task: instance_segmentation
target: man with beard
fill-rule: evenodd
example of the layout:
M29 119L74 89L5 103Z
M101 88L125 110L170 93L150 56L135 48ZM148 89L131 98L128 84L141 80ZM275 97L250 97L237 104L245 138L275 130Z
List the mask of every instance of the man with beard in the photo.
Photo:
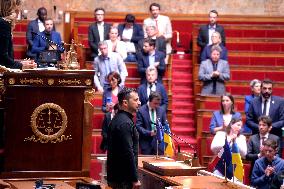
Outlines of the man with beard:
M258 97L254 98L250 105L248 113L246 118L247 122L247 126L252 129L252 134L254 134L258 133L258 119L261 115L265 115L270 117L272 120L272 128L270 133L279 136L281 139L282 135L282 130L281 130L284 125L284 102L283 98L276 96L272 95L273 83L270 79L266 79L262 81L261 86L261 95Z
M57 59L59 60L60 58L60 53L63 53L65 49L64 48L62 45L62 42L61 37L59 32L53 31L53 20L50 18L49 18L44 21L44 25L45 29L43 32L38 33L33 42L32 50L33 51L31 52L36 54L36 62L39 63L40 63L39 56L40 58L40 53L47 50L52 50L57 51L58 55ZM50 63L48 62L47 62L45 63Z
M138 179L138 175L137 171L138 167L138 133L135 125L133 121L133 116L138 110L140 103L138 95L135 89L127 88L123 88L118 94L119 110L112 120L108 128L107 141L108 150L107 155L107 177L108 185L113 189L137 189L141 185Z

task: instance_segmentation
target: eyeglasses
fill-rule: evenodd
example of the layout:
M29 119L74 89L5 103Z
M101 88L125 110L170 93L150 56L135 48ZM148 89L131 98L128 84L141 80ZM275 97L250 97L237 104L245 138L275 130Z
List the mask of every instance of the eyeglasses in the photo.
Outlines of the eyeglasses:
M105 14L95 14L96 16L103 15Z

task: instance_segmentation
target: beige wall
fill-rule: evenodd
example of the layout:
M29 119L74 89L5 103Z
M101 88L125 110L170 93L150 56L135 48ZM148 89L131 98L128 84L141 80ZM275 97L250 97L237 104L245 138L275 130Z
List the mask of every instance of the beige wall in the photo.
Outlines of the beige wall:
M28 19L32 19L35 18L36 10L42 6L46 7L49 11L49 15L52 16L54 12L53 9L54 4L57 8L57 10L64 10L93 11L97 7L101 7L105 8L109 12L147 12L149 4L156 2L161 4L162 8L162 12L170 13L193 14L203 14L208 12L209 10L214 9L218 10L220 14L241 15L278 15L276 16L284 15L284 5L284 0L171 0L173 1L165 0L158 0L154 1L150 0L23 0L23 9L28 10Z

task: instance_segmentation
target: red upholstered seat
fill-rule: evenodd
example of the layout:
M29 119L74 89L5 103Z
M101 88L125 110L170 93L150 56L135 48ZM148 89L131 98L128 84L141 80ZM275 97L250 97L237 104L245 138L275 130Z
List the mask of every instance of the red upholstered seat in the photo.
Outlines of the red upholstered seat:
M99 174L101 173L102 167L101 163L96 159L92 159L90 165L90 177L96 180L100 180L101 176Z
M100 150L100 145L102 140L102 136L100 135L93 135L92 138L92 152L90 153L95 154L103 154L104 152Z
M92 119L93 123L93 127L91 128L96 129L101 129L102 127L102 125L104 117L104 113L102 112L101 114L95 113L93 115Z

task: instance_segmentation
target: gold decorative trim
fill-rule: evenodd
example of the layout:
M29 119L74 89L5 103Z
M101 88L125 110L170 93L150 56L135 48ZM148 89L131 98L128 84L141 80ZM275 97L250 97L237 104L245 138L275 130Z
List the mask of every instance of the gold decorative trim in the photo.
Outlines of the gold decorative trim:
M58 79L59 84L65 84L72 85L70 84L80 85L81 83L81 81L76 79L72 80L59 79L59 81Z
M20 83L23 84L35 84L33 83L38 84L43 84L43 80L38 78L34 79L33 78L29 79L25 78L24 79L20 79Z
M52 103L46 103L37 107L32 114L31 119L31 127L34 134L30 137L25 138L24 141L28 141L44 143L49 143L47 142L54 143L61 142L66 140L70 140L72 139L71 135L67 136L63 135L67 127L67 116L64 109L59 106L59 105Z
M91 79L86 79L85 82L86 85L89 86L93 83L92 82Z
M9 82L10 85L14 85L15 83L15 78L9 78L8 82Z
M48 79L48 85L53 85L54 83L54 79Z

